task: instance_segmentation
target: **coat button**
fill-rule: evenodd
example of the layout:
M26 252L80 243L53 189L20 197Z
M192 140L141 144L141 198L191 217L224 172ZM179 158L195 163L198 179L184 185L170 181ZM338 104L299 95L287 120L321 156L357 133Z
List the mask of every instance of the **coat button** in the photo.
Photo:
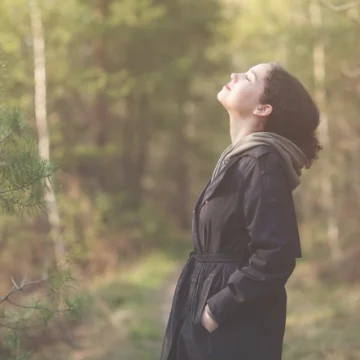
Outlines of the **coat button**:
M208 200L207 199L204 203L205 205L208 204Z

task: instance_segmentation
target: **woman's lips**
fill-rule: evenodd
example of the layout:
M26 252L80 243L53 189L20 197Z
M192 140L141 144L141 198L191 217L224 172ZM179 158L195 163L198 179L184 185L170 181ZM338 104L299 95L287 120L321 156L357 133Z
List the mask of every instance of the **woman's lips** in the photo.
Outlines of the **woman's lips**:
M230 91L231 91L231 89L229 85L230 84L226 84L224 87Z

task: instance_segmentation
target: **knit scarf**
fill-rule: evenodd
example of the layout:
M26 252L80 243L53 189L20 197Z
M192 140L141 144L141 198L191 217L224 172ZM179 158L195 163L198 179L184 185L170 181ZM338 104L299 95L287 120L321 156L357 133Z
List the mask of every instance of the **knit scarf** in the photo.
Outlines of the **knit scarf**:
M267 145L272 147L276 150L283 160L284 167L291 189L294 190L300 183L300 178L302 167L309 168L311 165L311 161L300 148L291 141L284 137L274 133L266 132L255 132L244 137L234 144L232 144L223 151L217 163L213 172L212 181L222 169L234 156L238 156L252 148L261 145Z

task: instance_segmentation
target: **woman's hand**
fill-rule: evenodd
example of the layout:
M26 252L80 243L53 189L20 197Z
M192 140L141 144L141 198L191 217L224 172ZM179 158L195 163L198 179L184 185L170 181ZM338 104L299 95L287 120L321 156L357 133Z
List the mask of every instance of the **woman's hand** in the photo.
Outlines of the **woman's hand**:
M206 305L202 315L201 322L202 324L209 333L214 332L212 331L216 330L219 325L215 320L214 320L209 307Z

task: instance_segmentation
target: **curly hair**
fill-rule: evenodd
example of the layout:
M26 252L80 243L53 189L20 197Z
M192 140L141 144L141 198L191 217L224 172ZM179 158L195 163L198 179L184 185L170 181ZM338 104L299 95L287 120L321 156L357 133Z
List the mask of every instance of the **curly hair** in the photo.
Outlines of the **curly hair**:
M264 131L276 133L287 138L297 145L308 157L312 161L318 158L318 153L322 148L319 142L316 132L320 120L319 111L313 100L307 91L298 79L285 70L282 66L277 63L270 63L271 69L268 73L265 82L264 92L259 101L263 104L270 104L273 109L266 122Z

